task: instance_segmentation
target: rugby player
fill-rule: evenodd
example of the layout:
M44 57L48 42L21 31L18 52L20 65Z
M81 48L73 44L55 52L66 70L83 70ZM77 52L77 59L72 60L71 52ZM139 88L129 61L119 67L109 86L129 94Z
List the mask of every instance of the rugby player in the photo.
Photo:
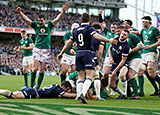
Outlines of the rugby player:
M116 81L118 78L118 76L120 72L127 73L128 67L127 59L129 52L129 46L127 40L129 36L129 31L125 29L121 32L120 37L118 37L115 39L119 42L116 44L110 45L109 52L109 56L110 62L112 65L111 70L109 74L110 80L109 85L113 90L118 92L121 95L116 98L118 99L126 99L126 94L117 86Z
M70 40L69 39L66 45L65 43L65 45L60 53L57 58L58 58L59 61L61 59L64 52L70 47L74 40L77 44L76 65L76 69L78 72L78 79L77 90L79 90L80 94L77 94L77 97L79 97L81 103L82 102L83 104L87 104L87 102L85 96L91 84L94 71L95 67L93 51L93 43L92 41L93 37L96 39L106 42L114 43L118 42L116 40L112 40L108 39L97 33L95 29L91 26L89 25L90 19L90 17L88 13L83 13L81 17L81 25L74 31ZM86 72L86 75L85 74ZM86 77L86 80L85 78Z
M50 41L51 35L51 31L55 24L61 19L64 14L67 9L68 11L68 4L64 4L66 5L62 6L62 11L56 18L51 21L46 21L45 16L44 14L40 14L38 17L38 21L33 21L30 19L22 12L20 7L19 6L16 10L25 22L26 21L35 31L35 45L33 49L33 69L31 75L31 87L35 86L34 85L37 70L40 68L39 75L37 83L36 89L39 89L41 84L44 77L44 72L46 68L46 64L50 62L50 52L51 45Z
M77 44L75 41L70 48L65 52L61 60L61 71L62 71L60 76L61 78L61 82L66 79L66 75L68 71L68 67L71 66L71 72L72 74L75 70L75 57L77 48ZM72 23L71 29L72 30L68 32L64 35L63 39L65 44L66 44L68 40L69 40L71 36L73 31L78 27L79 27L79 24L78 23L74 23L73 25Z
M28 86L28 69L29 67L31 73L32 71L32 56L33 52L32 51L34 46L33 41L30 37L27 36L27 34L26 30L22 30L21 33L21 37L23 38L19 41L19 45L18 49L16 46L14 49L14 51L19 52L22 50L23 50L23 60L22 64L23 68L24 80L25 84L23 88L22 86L22 89L25 88L29 87Z
M160 79L159 75L156 75L156 65L158 57L157 46L159 46L160 44L160 33L158 29L156 27L152 26L152 20L150 16L146 16L142 17L142 24L144 28L140 31L142 32L132 32L143 37L144 47L142 54L142 64L138 73L138 77L140 77L142 81L141 82L143 83L139 84L141 88L140 93L142 95L144 95L143 89L143 85L142 87L144 80L143 75L144 73L151 78L150 81L155 90L155 92L150 96L156 96L160 95L160 91L159 91L157 86L155 82L156 81L160 86Z
M19 91L12 92L8 90L6 90L0 89L0 95L2 95L8 98L19 99L25 99L40 98L55 98L59 97L74 98L76 97L76 94L74 93L68 93L67 90L68 92L71 88L71 83L70 85L69 81L63 81L61 84L61 85L56 84L44 87L39 89L27 88L24 89Z

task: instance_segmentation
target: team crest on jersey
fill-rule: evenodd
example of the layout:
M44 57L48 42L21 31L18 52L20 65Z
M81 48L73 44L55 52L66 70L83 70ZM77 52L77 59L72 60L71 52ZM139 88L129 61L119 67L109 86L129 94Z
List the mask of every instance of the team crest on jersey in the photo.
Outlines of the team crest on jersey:
M27 43L27 41L24 42Z
M23 42L20 43L23 44Z
M153 33L151 32L153 31L149 31L149 34Z
M45 31L45 29L43 27L40 31L42 32L40 33L44 33Z
M108 34L111 35L111 33Z
M77 47L77 43L73 43L74 48L76 45Z
M46 27L48 27L48 24L45 24Z
M122 46L120 46L119 49L122 50Z
M148 39L147 35L146 37L145 35L145 39Z
M143 32L146 33L146 31Z

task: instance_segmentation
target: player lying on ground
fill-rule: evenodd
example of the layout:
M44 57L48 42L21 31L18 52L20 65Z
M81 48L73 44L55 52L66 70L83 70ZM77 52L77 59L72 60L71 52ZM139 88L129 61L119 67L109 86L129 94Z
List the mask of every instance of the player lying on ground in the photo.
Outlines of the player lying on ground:
M56 84L44 87L40 89L26 88L22 90L18 91L12 92L8 90L6 90L0 89L0 95L2 95L8 98L18 99L37 98L55 98L59 97L74 98L77 96L75 93L68 93L68 91L72 88L70 83L68 82L70 81L65 81L61 83L61 85Z

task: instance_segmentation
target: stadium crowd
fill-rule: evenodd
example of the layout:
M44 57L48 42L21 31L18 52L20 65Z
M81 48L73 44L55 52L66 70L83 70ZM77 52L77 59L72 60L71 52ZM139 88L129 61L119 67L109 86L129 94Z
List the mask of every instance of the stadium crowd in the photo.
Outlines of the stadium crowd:
M2 43L4 42L0 43L0 70L7 73L14 75L16 74L17 75L22 75L23 73L22 67L22 63L23 55L21 51L21 53L17 53L14 51L13 50L16 45L17 47L17 44L15 43L10 43L12 42L6 43ZM59 65L59 63L56 58L57 54L60 52L61 48L60 46L54 46L53 49L51 61L51 64L48 66L47 67L46 71L55 71L55 70Z
M24 22L20 16L16 13L15 8L11 6L9 7L4 5L0 5L0 25L3 26L10 27L14 27L31 28L26 24L25 20ZM66 31L71 29L71 24L76 23L74 22L80 23L80 21L79 19L81 15L80 14L72 13L65 13L61 20L59 22L55 27L55 30ZM55 18L60 12L59 11L51 10L46 11L44 10L38 10L34 8L35 9L33 9L23 6L20 7L23 9L24 14L30 18L31 20L36 21L38 16L40 13L44 13L46 14L46 18L47 20L51 20ZM106 19L106 24L110 26L112 22L116 22L121 23L122 21L118 18L113 18L109 16L107 16ZM98 20L98 16L91 15L91 22L97 22Z

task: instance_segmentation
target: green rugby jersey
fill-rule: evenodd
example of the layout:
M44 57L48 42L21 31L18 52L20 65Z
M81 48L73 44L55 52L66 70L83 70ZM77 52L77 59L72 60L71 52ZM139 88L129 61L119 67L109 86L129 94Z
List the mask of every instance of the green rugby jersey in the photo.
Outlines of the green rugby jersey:
M76 41L74 41L69 49L67 49L65 53L72 56L75 56L77 54L71 54L70 51L71 47L76 53L77 49L77 45ZM63 38L64 42L70 39L71 35L72 35L71 31L70 31L66 33Z
M143 38L144 46L149 45L151 45L157 42L157 37L160 36L160 34L159 30L155 27L151 26L149 29L143 28L141 32L141 34ZM144 49L143 48L143 53L156 52L158 51L156 51L157 47L152 47L154 48Z
M74 72L69 75L69 79L75 81L76 82L78 76L78 72L76 71Z
M19 46L24 46L29 47L30 45L29 44L33 43L33 40L31 38L27 37L26 39L21 39L19 42ZM24 57L31 56L32 56L32 52L33 54L32 50L24 49L23 48L23 53Z
M114 34L110 32L112 31L108 28L106 26L104 29L104 33L106 36L106 38L111 39L117 37L119 36L115 33ZM108 49L110 45L111 44L107 42L106 45L106 55L108 58L109 54L108 53Z
M32 21L31 27L34 28L35 32L35 48L42 49L47 49L51 48L51 41L50 43L51 35L51 31L54 26L52 22L50 21L46 21L44 25L43 26L39 26L41 25L37 22L39 21Z
M132 49L136 47L137 45L137 44L141 42L140 38L136 35L132 33L129 34L128 43L130 48ZM135 51L137 52L133 52L128 55L127 60L130 61L135 58L141 58L141 51Z

